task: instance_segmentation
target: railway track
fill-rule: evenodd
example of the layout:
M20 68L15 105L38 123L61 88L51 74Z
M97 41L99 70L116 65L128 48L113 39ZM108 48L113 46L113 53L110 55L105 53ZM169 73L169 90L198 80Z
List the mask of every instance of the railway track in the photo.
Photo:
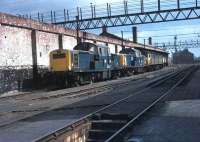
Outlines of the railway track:
M68 135L68 133L76 130L76 128L87 123L89 128L87 132L86 136L88 136L87 142L100 142L104 141L109 142L113 141L116 142L123 142L123 135L127 133L127 129L134 125L135 121L139 119L142 116L156 104L166 96L172 91L181 83L197 68L193 67L191 68L186 68L176 72L168 74L164 77L159 79L155 82L150 83L150 84L141 90L127 96L119 100L105 106L89 114L84 116L68 125L48 135L43 136L34 140L34 141L39 142L53 142L57 141L62 142ZM111 128L114 127L114 129Z
M183 75L183 76L181 74L180 76L181 79L179 80L168 90L160 96L153 101L152 102L152 103L148 105L145 109L135 116L125 125L120 129L113 134L107 139L106 138L105 142L120 142L124 141L124 137L123 136L127 134L130 130L135 125L139 119L147 113L152 108L161 101L167 96L178 86L182 83L194 72L196 68L195 68L191 70L190 70ZM176 80L175 78L174 80ZM182 79L181 77L182 76Z
M15 100L17 100L13 102L16 104L16 110L14 106L14 108L9 110L5 112L1 112L0 114L0 118L3 118L1 122L0 127L4 127L17 122L21 120L27 119L33 117L34 115L38 115L50 110L57 109L61 108L64 104L56 103L56 100L58 103L60 99L62 99L75 100L73 99L80 100L86 98L87 98L98 95L103 93L107 93L110 91L115 90L119 88L123 88L124 86L128 86L130 82L133 85L143 82L145 82L150 78L147 76L152 74L151 72L150 74L136 78L135 77L131 77L123 78L122 80L118 81L113 81L105 84L103 83L99 86L95 84L91 86L74 90L67 92L62 92L64 91L58 92L60 91L52 92L52 94L44 96L45 95L39 95L26 96L26 100L24 97L20 96L15 96L11 97L11 96L4 98L0 99L4 104L6 102L2 101L8 99ZM51 105L53 101L56 106L54 107L49 107L45 105L44 106L36 105L36 107L31 107L27 105L31 104L34 104L34 102L38 103L39 102L49 102ZM154 79L150 82L150 84L154 83L154 81L165 76L172 73L173 71L167 72L169 71L160 73L160 76L157 74ZM9 117L13 115L13 118L6 119L4 118L8 115ZM20 104L23 106L27 104L26 109L25 107L19 108ZM104 104L102 105L95 105L98 106L104 106L108 104ZM20 115L24 113L26 115ZM1 107L3 107L2 104Z
M109 81L107 84L98 85L98 83L93 85L89 85L78 87L78 89L74 90L72 89L74 88L67 88L73 90L62 89L63 91L58 90L56 91L52 91L32 92L22 92L18 94L14 95L6 96L0 96L0 100L6 100L10 99L23 100L25 96L26 97L31 97L32 93L33 95L33 99L31 100L45 100L53 98L57 98L65 96L74 96L74 94L78 94L84 92L84 91L87 92L87 91L90 92L90 91L95 89L100 90L102 87L102 89L112 87L115 85L117 85L116 86L124 83L126 84L131 81L136 80L145 80L144 77L148 76L153 74L153 72L149 72L151 73L147 73L146 75L140 74L140 77L135 77L137 78L131 77L123 78L122 77L120 81L115 82L116 80ZM36 95L39 94L45 94L41 96ZM162 73L165 74L165 73L166 72Z

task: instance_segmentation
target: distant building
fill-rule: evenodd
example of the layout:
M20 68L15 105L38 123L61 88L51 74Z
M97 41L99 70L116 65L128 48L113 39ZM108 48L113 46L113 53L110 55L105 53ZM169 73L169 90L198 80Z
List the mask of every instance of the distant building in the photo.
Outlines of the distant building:
M189 64L194 63L194 56L190 51L189 53L188 49L184 49L184 50L176 52L173 54L173 63L176 64Z
M198 57L194 59L195 61L195 63L200 63L200 57Z

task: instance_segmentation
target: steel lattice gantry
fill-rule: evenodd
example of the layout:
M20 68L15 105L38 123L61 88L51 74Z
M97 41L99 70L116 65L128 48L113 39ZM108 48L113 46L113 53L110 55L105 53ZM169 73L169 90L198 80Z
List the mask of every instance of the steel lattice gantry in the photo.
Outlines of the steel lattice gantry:
M115 15L113 16L97 17L85 19L81 19L69 21L61 22L54 23L54 24L63 25L63 26L71 28L76 29L78 24L80 30L89 29L95 29L100 28L104 26L109 27L123 26L132 25L142 24L155 23L172 21L187 20L192 19L196 19L200 18L200 7L197 6L195 7L181 8L165 10L154 11L137 13L131 14Z
M200 40L193 40L189 41L184 41L178 42L175 46L174 43L169 43L171 42L165 43L159 43L155 44L154 48L155 47L160 48L167 50L183 49L190 48L200 48Z

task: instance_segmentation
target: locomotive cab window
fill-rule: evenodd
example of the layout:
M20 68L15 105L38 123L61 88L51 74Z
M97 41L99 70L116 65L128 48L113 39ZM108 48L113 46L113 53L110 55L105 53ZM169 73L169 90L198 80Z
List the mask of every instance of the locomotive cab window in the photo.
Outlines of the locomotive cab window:
M75 53L73 58L73 62L75 63L73 63L75 67L78 67L78 61L79 63L78 59L79 61L79 57L77 53Z

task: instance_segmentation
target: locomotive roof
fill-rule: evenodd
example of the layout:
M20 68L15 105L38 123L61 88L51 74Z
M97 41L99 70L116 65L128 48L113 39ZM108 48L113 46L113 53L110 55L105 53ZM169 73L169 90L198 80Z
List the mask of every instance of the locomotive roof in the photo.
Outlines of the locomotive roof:
M91 51L89 50L93 47L95 47L96 49L97 45L92 43L86 42L82 42L78 44L74 47L74 50L80 50L87 51Z
M131 48L122 48L122 50L118 53L125 54L135 54L135 50Z
M108 48L107 46L99 44L96 44L88 42L82 42L78 44L74 47L74 50L81 50L86 51L90 51L90 50L92 47L97 48L99 47Z

